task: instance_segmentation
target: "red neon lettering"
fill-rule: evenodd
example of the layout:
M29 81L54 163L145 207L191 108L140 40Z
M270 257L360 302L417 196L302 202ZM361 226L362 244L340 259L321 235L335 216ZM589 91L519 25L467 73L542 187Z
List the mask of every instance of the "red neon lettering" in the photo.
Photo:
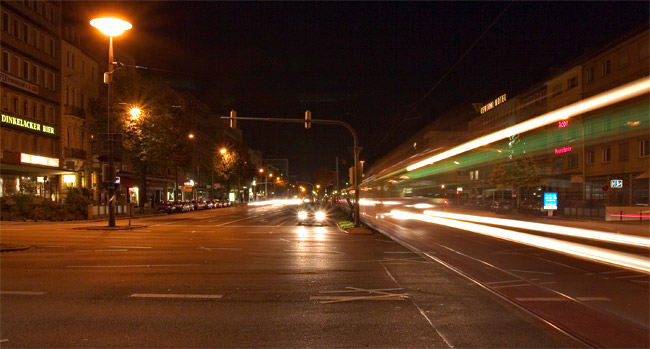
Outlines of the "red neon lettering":
M555 154L558 154L570 152L573 149L570 147L562 147L564 148L556 149L555 150Z
M558 126L558 128L563 128L568 126L569 125L569 121L567 120L563 121L559 121Z

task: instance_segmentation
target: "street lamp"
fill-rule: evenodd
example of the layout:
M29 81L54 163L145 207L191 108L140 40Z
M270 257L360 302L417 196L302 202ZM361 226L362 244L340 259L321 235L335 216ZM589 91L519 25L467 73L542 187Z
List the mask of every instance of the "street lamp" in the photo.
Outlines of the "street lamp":
M113 153L114 141L113 137L110 107L111 103L110 99L111 95L111 91L112 73L114 72L113 49L113 37L121 34L125 31L131 29L132 25L128 22L120 19L112 18L95 18L90 21L90 25L96 28L109 37L108 67L108 71L104 76L104 81L108 86L107 91L108 118L107 122L108 144L109 142L108 153L109 198L108 207L109 216L108 227L115 227L115 178Z

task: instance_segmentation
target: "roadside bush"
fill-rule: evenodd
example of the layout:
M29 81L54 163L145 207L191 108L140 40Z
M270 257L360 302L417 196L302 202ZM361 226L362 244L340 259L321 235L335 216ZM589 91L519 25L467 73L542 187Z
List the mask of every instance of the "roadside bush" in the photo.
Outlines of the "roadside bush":
M65 211L76 219L87 219L88 213L88 206L90 202L88 198L81 193L78 189L74 188L69 188L66 195L65 204Z
M34 202L33 204L34 197L33 195L25 194L16 194L11 197L11 201L9 210L11 214L13 219L21 219L26 220L29 216L31 212L34 208Z

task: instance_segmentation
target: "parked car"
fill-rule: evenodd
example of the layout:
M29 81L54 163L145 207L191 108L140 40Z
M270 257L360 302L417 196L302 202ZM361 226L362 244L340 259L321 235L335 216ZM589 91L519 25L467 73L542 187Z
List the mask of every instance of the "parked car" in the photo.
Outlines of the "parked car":
M204 201L200 200L192 200L191 203L192 204L195 211L206 209L206 205Z
M167 213L173 213L175 212L175 208L172 202L167 201L167 202L162 203L158 208L160 211Z
M496 201L492 203L491 207L490 207L493 212L498 213L504 213L511 212L512 209L510 203L503 201Z
M212 200L205 200L202 202L204 202L206 209L211 209L215 208L214 203Z
M176 213L184 212L188 212L190 209L186 202L180 201L175 201L171 204L174 208L173 212Z

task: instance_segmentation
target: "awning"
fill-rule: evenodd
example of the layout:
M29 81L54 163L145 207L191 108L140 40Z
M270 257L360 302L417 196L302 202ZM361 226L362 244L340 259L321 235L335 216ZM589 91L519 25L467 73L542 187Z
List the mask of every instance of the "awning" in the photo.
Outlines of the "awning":
M120 186L125 187L136 187L138 186L134 179L129 178L125 177L120 177Z
M635 177L635 179L649 179L650 177L650 171L646 171L639 175L640 176Z

